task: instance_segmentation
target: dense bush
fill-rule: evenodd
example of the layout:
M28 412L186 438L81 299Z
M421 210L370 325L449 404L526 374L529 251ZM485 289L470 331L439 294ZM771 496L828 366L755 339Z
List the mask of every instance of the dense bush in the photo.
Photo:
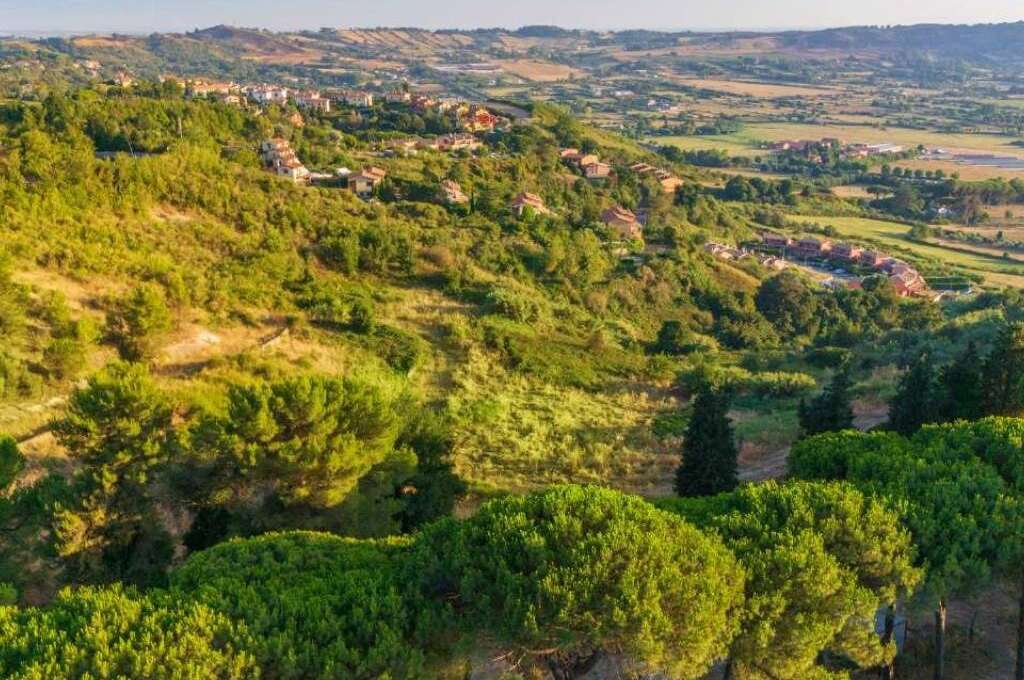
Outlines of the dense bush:
M193 557L172 575L170 596L184 602L193 602L231 620L243 622L228 639L234 648L246 650L256 661L265 676L280 678L332 678L373 679L382 677L405 678L420 674L424 654L409 642L415 616L405 603L395 571L401 544L359 541L312 533L270 534L254 539L227 542Z

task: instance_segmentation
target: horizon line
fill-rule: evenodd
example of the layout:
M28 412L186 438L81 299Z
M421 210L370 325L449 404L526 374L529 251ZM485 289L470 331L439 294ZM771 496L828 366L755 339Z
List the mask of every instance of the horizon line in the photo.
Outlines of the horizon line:
M727 33L761 33L800 32L865 28L904 28L922 26L946 26L951 27L994 26L1024 23L1024 19L1013 21L965 23L949 22L926 22L886 24L806 25L747 27L715 27L711 26L658 28L638 27L596 28L568 27L551 24L526 24L515 27L509 26L445 27L431 27L411 25L339 26L335 27L329 26L298 28L251 26L221 22L206 26L121 29L109 29L105 28L84 30L48 28L34 29L7 29L0 32L0 36L7 38L33 38L40 39L72 36L107 35L143 36L155 34L182 34L222 27L245 30L255 30L276 33L316 33L325 29L336 30L382 30L411 29L435 32L517 31L528 28L547 27L583 33L618 33L636 31L665 34L686 33L720 34Z

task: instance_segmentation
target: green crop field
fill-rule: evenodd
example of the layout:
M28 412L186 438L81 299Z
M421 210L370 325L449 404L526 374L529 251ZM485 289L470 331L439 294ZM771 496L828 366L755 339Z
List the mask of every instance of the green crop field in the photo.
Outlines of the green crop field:
M670 144L686 150L711 149L723 149L735 155L754 156L764 152L758 146L761 142L834 137L853 143L891 143L909 146L921 145L960 149L1017 156L1023 155L1021 148L1013 145L1015 138L990 134L947 133L904 128L860 125L790 123L753 123L745 125L741 131L728 135L652 137L649 142L663 144Z

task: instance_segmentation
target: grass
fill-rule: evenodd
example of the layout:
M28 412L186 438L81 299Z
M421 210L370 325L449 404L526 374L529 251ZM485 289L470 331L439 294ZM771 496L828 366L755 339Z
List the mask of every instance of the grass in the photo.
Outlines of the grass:
M913 254L941 265L963 269L969 272L981 275L989 285L1024 287L1024 266L1008 262L998 255L972 252L950 246L912 241L906 238L909 227L901 223L854 217L830 217L800 216L793 218L800 222L821 224L834 227L842 236L873 241L892 250L910 250Z
M545 382L532 376L506 371L486 353L473 349L455 376L455 388L447 404L457 423L456 467L470 482L495 483L498 479L505 488L521 490L544 484L563 482L586 482L608 484L634 492L657 493L671 477L678 460L678 452L657 439L650 424L657 414L674 407L674 401L665 394L625 383L616 388L595 392Z

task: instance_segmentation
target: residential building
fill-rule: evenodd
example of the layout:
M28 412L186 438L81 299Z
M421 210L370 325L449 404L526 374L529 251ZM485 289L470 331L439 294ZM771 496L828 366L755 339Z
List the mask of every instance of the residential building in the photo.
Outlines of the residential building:
M766 232L761 235L763 245L770 248L781 249L786 249L792 245L792 240L785 236L779 234Z
M369 166L363 168L360 172L349 175L347 181L349 190L359 196L364 197L370 196L373 192L387 176L387 171L377 167Z
M509 207L517 216L521 217L528 208L536 213L544 215L550 214L550 210L545 205L542 198L534 194L525 191L518 194L513 200Z
M396 104L408 104L412 99L412 95L408 92L404 90L398 90L386 93L384 97L387 103Z
M655 174L665 193L674 193L679 187L683 185L683 180L663 170L658 170Z
M264 85L250 88L246 92L249 97L259 104L264 105L268 105L272 103L282 104L287 102L289 97L290 92L287 88Z
M351 90L344 90L339 93L337 99L346 105L351 107L370 108L374 105L374 95L370 92Z
M320 92L312 92L297 94L295 98L296 104L301 108L309 110L316 111L323 113L329 113L331 110L331 103L329 98L322 97Z
M885 254L872 250L863 250L859 259L861 265L877 269L881 268L889 258Z
M288 177L296 182L308 181L311 172L300 162L288 141L282 138L275 138L263 142L261 146L262 159L267 168L280 176Z
M607 179L611 174L612 169L609 164L600 162L595 162L586 165L582 168L585 177L589 180Z
M807 258L820 257L825 257L830 254L832 247L831 242L813 237L809 236L799 239L792 247L792 251L798 256Z
M641 239L643 231L641 225L633 212L620 206L615 206L604 211L601 216L601 221L608 227L617 232L623 240Z
M497 125L499 118L483 107L476 106L471 108L464 116L462 122L462 126L465 130L473 132L491 132Z
M849 263L854 263L859 262L864 249L849 243L836 243L831 250L831 258Z
M452 134L444 135L436 139L438 149L444 151L475 150L483 145L474 135L467 133L454 133Z

